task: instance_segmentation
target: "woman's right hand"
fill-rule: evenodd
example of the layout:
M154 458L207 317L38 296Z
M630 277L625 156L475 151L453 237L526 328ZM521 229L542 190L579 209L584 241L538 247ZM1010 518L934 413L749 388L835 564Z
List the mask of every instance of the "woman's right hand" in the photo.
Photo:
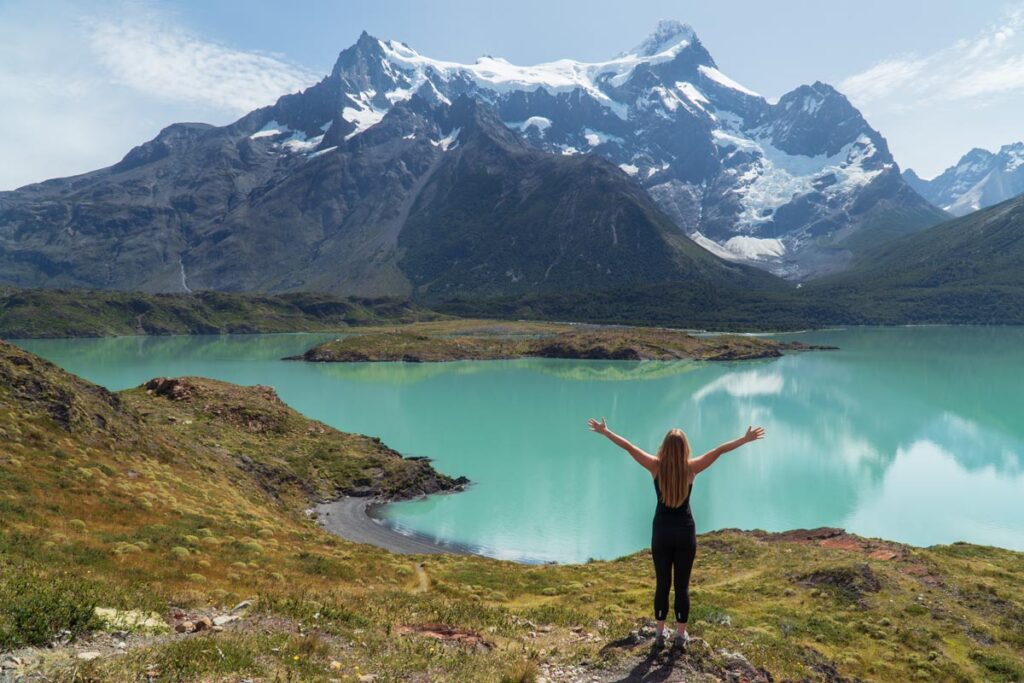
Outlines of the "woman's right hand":
M598 421L592 418L588 420L588 426L591 431L601 434L607 434L609 430L603 417Z

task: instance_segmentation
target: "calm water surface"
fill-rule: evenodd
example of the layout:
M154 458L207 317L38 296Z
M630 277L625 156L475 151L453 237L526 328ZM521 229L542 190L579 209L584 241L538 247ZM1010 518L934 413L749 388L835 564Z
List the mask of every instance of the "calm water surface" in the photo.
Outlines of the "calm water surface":
M276 335L19 341L20 345L115 391L159 375L202 375L243 384L270 384L296 410L341 429L375 435L407 455L430 456L442 472L468 476L475 484L464 493L395 505L387 508L388 521L401 529L472 546L495 557L568 561L616 557L648 545L654 498L650 477L625 454L585 428L586 417L605 415L611 427L644 448L655 449L668 427L683 427L698 452L740 435L748 424L764 425L768 438L729 454L696 480L692 502L699 531L730 527L782 530L797 527L840 526L857 533L924 545L962 540L1024 550L1024 328L881 328L815 332L785 337L840 346L840 351L797 354L774 360L722 364L532 360L430 364L307 364L277 360L301 351L331 335Z

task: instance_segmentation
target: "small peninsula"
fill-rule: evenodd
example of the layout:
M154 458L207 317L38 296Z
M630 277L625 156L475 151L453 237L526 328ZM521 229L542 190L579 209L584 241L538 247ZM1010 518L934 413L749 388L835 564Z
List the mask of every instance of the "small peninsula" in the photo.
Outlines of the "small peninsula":
M358 333L322 343L297 356L287 358L312 362L436 362L466 360L496 360L532 357L543 358L605 360L686 360L729 361L780 357L784 352L831 349L835 348L742 335L701 335L664 328L578 325L551 323L456 320L424 323L388 328L367 328Z

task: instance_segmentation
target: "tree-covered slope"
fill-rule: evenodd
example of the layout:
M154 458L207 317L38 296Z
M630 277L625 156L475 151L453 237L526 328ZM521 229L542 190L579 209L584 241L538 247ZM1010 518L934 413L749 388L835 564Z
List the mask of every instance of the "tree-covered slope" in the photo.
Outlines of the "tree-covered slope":
M862 321L901 324L929 322L1007 324L1024 324L1024 198L1016 198L867 251L851 271L809 284L807 290L816 297L839 302L847 309L848 322Z
M83 337L142 335L307 332L339 329L353 325L393 322L399 323L433 319L440 316L406 300L387 298L342 298L324 294L302 293L275 295L230 294L210 291L191 294L150 294L101 290L63 290L59 289L25 290L0 288L0 338Z

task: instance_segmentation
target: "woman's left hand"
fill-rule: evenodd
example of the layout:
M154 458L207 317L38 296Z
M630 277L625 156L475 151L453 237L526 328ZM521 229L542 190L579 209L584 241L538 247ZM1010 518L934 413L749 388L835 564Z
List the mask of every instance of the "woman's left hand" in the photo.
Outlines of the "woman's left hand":
M765 431L763 427L758 427L748 426L744 439L748 442L756 441L763 438L765 434Z
M588 420L588 426L591 431L601 434L605 434L609 431L604 418L602 417L600 421L598 421L592 418Z

